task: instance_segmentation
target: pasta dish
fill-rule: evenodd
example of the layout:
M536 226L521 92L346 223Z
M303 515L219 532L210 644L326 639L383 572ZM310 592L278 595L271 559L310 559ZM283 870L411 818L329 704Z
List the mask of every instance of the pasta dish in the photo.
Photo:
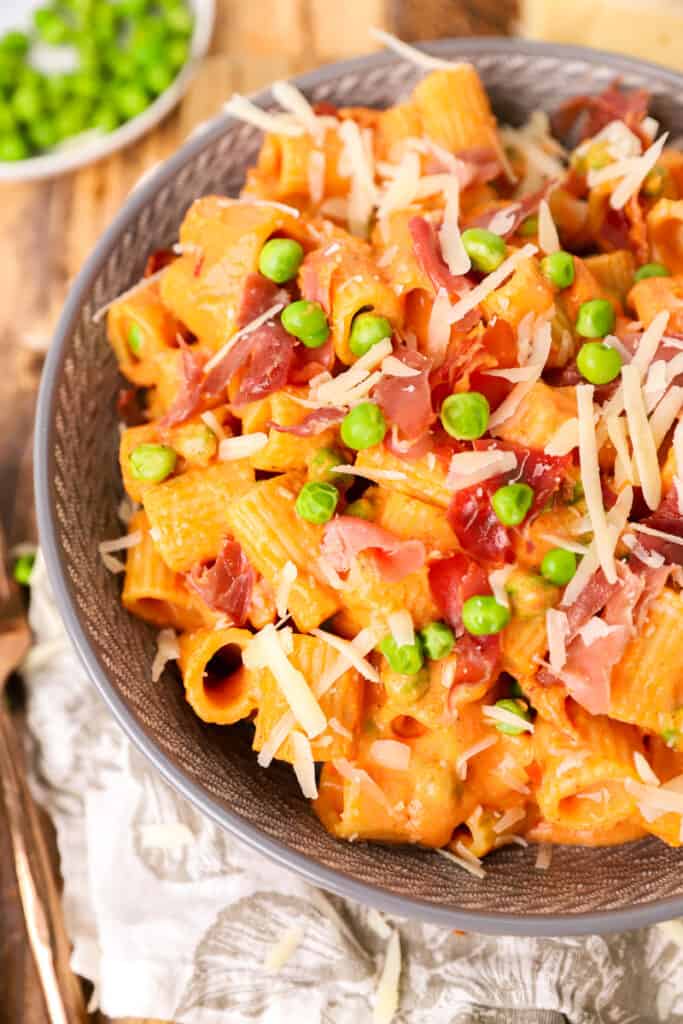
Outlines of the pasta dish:
M240 198L207 194L190 204L172 249L151 253L143 280L99 311L126 384L119 396L123 537L99 544L106 567L122 574L124 608L159 629L153 686L169 661L176 661L187 700L203 722L249 729L260 768L286 760L323 825L338 838L422 844L481 877L483 855L504 845L538 843L538 867L547 867L552 843L608 845L653 834L675 847L683 840L683 595L683 158L648 112L648 94L612 84L599 96L577 96L549 115L538 111L521 128L498 125L475 67L419 55L424 72L411 94L387 110L313 105L288 82L276 83L268 112L234 96L229 111L265 133Z

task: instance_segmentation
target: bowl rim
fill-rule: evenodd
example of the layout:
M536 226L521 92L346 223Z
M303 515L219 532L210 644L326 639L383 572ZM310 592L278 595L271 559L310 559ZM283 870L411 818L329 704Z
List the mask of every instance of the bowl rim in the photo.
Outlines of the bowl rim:
M89 131L68 139L62 148L56 148L38 156L28 157L14 163L0 163L0 184L26 182L55 177L100 160L129 145L147 133L172 111L188 89L209 49L215 18L215 0L190 0L195 18L188 57L171 82L144 111L123 123L112 132L92 135Z
M49 577L65 627L83 666L123 731L169 783L207 817L242 842L314 885L393 915L484 934L541 937L599 934L638 928L683 915L683 896L664 897L630 907L571 913L527 914L457 909L408 895L391 893L357 879L342 870L330 868L265 833L233 811L220 805L198 783L191 781L147 735L109 679L105 667L89 644L69 585L66 558L59 544L52 505L54 453L50 442L56 392L68 340L80 314L81 306L116 241L152 196L188 162L236 122L231 115L221 114L200 126L184 145L136 186L97 243L71 286L44 365L38 398L34 442L34 485L40 541ZM418 44L419 49L436 56L446 57L512 52L530 56L574 59L594 64L603 62L616 72L653 71L671 86L683 89L683 75L654 63L580 46L545 43L508 37L470 37L442 39ZM401 61L394 53L381 52L328 64L290 80L304 91L354 71L373 69ZM269 106L273 101L269 86L249 97L260 106Z

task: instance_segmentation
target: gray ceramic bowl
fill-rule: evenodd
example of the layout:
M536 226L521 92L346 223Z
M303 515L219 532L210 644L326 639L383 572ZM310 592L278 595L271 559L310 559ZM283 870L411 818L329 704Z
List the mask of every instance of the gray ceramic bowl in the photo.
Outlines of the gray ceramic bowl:
M176 789L235 836L321 887L395 913L478 932L537 935L592 933L631 928L683 914L683 854L653 840L605 849L557 848L549 872L534 871L535 850L508 847L487 858L487 879L477 881L435 853L412 848L340 843L325 832L301 796L288 766L276 765L261 771L250 749L250 729L207 727L195 717L171 673L159 686L149 683L155 633L125 612L119 602L119 580L105 570L98 556L98 541L121 533L115 510L121 493L117 464L116 394L121 382L102 325L92 325L92 312L140 278L148 252L172 243L186 208L195 197L212 192L236 193L259 147L260 133L225 116L210 124L134 192L87 262L69 296L45 368L39 404L36 438L36 487L41 538L50 573L68 629L87 670L125 732ZM653 95L652 112L675 136L683 131L683 78L656 66L595 51L499 39L447 40L425 47L439 56L470 59L479 69L499 117L517 124L533 108L553 109L566 96L600 90L617 74L627 86L645 86ZM326 67L297 81L310 98L351 105L389 106L405 93L417 77L414 67L385 53ZM261 105L270 105L267 90L256 98Z

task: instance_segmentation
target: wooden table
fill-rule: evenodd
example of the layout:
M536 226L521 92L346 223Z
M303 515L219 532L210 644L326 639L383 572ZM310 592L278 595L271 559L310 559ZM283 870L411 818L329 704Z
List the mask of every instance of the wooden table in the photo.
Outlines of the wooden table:
M374 48L367 29L373 25L382 26L406 39L428 39L443 36L509 32L516 5L514 0L347 0L337 8L344 16L333 14L335 7L327 0L217 0L217 17L211 49L182 104L155 132L112 158L64 177L43 183L0 187L0 264L3 276L0 330L0 518L10 543L36 538L31 475L31 438L36 392L44 353L68 288L98 236L108 224L142 172L175 150L196 124L217 112L233 90L249 93L276 78L285 78L330 61L359 54ZM2 812L0 807L0 1024L47 1024L48 1020L26 939ZM88 1021L82 987L68 971L68 940L60 927L60 970L68 991L73 1021ZM49 845L53 840L49 823L43 819L43 831ZM91 1024L105 1024L105 1018L96 1014ZM55 887L52 902L59 908Z

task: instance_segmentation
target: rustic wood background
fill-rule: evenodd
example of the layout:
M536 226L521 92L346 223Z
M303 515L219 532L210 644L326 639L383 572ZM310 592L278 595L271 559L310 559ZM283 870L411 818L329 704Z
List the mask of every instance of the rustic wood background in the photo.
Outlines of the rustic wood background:
M42 183L0 187L0 261L4 283L0 312L0 515L10 543L36 538L31 476L31 447L34 406L44 352L70 283L99 235L113 217L141 173L176 149L196 124L217 112L233 90L249 93L274 80L309 70L321 63L360 54L374 47L367 28L376 24L410 40L474 34L503 34L511 31L516 5L513 0L348 0L337 6L326 0L217 0L217 16L210 54L203 62L183 103L156 131L119 154L73 174ZM5 1024L49 1024L27 942L17 895L7 835L0 806L0 1023ZM84 989L68 969L68 944L59 914L57 860L51 827L43 814L35 829L35 856L47 849L45 862L52 865L52 876L45 880L54 913L57 957L73 1023L107 1024L103 1015L88 1017ZM152 1021L131 1021L127 1024L156 1024Z

